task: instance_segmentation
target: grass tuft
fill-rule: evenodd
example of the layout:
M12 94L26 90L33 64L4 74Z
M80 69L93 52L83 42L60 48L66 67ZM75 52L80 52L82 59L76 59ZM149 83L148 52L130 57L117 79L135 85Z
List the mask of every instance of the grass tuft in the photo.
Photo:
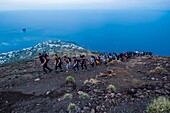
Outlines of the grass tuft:
M165 68L161 67L157 67L154 69L149 71L148 74L154 74L167 73L168 72Z
M68 76L66 79L66 83L71 83L71 84L75 83L75 79L71 76Z
M69 111L72 110L76 108L76 105L74 103L70 103L67 107L68 112Z
M83 93L80 94L79 98L82 99L86 99L90 98L89 94L83 92Z
M116 92L116 87L114 85L110 85L107 87L107 91L108 90L111 92Z
M168 113L170 110L170 100L166 98L161 96L162 97L156 98L158 99L153 99L153 100L147 108L146 111L149 113Z
M64 99L72 99L73 95L69 93L68 93L64 94L65 95L61 98Z

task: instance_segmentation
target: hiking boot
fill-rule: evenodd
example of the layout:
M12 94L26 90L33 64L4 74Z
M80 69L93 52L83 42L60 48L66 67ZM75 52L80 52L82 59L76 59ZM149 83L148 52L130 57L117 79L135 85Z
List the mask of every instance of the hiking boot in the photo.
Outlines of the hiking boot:
M49 72L50 74L52 72L52 68Z

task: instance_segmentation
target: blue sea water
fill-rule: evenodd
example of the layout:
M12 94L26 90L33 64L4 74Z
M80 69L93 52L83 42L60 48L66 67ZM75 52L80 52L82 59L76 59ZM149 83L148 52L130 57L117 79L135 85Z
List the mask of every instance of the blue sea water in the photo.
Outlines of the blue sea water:
M136 50L145 51L151 51L158 55L170 56L170 11L160 10L97 10L67 10L45 11L0 11L0 53L21 49L27 47L33 46L38 43L48 40L54 40L58 39L63 40L76 42L81 45L89 49L97 51L115 52L130 51ZM26 32L21 31L24 28L26 28Z

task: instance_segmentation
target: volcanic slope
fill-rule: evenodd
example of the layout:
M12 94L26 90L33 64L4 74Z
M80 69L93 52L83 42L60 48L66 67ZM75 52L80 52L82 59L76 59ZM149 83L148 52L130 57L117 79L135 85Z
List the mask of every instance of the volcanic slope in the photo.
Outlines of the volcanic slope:
M88 65L88 70L80 70L74 73L72 69L68 72L61 72L57 74L54 71L48 74L43 74L40 63L36 62L29 62L25 64L20 64L0 67L0 113L22 113L26 112L33 113L68 113L66 112L78 113L82 112L89 113L105 113L103 112L112 113L141 113L146 112L147 107L153 98L163 96L170 99L170 57L161 57L155 56L153 57L137 57L124 62L114 61L106 65L103 64L99 66L92 68ZM71 75L75 80L75 84L66 84L66 78ZM49 66L53 68L54 61L50 60ZM72 111L68 105L71 103L74 103ZM68 96L64 96L67 94ZM167 112L169 112L169 108Z

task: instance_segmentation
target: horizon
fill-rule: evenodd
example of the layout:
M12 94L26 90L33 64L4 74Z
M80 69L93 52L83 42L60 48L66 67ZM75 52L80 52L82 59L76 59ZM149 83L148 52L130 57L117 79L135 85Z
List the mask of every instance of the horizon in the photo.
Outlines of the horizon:
M157 10L170 10L170 1L168 0L141 0L143 1L137 0L93 0L89 1L85 0L61 0L63 1L57 0L35 0L37 1L31 0L0 0L0 11L13 10L47 10L66 9L104 9L115 9L119 10L124 9L126 10L131 9L133 10L142 9L152 10L150 9Z

